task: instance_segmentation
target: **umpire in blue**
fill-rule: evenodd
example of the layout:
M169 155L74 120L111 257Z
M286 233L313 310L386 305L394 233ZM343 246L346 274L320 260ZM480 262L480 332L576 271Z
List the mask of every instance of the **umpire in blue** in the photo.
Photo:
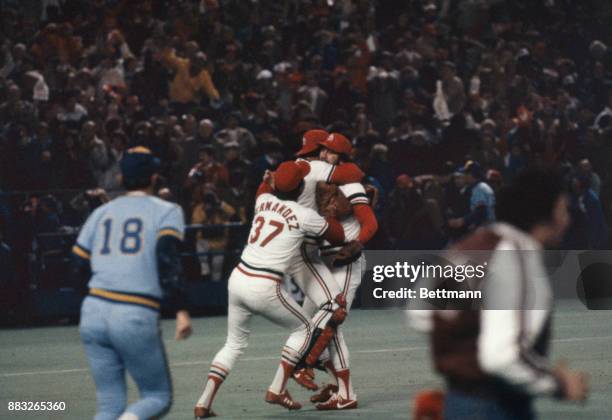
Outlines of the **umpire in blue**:
M176 310L176 340L188 338L192 331L190 315L186 310L180 256L180 247L184 234L184 218L182 210L178 205L164 201L152 195L158 176L159 161L146 147L135 147L126 151L120 163L124 186L128 192L95 210L83 226L72 250L75 258L75 266L80 275L89 277L89 293L81 307L80 334L96 385L97 405L95 420L139 420L161 417L168 412L172 402L171 379L159 325L159 314L162 299ZM127 407L126 369L139 388L140 399Z

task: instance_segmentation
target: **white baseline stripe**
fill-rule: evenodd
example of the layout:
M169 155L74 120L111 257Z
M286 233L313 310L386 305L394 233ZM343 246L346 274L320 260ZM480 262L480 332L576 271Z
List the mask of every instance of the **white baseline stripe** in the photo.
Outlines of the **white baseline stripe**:
M558 343L573 342L577 342L595 340L604 340L611 339L612 337L612 336L598 336L596 337L578 337L568 338L554 339L551 341Z
M68 369L64 370L53 370L41 371L21 372L0 374L0 377L12 377L21 376L40 375L55 374L88 372L90 369ZM379 353L398 352L404 352L429 349L427 346L421 346L417 347L408 347L383 349L359 350L352 351L352 353L363 354ZM211 363L211 360L200 360L198 361L179 362L170 364L171 367L179 367L190 366L207 365ZM279 356L263 356L259 357L250 357L242 358L238 361L246 361L244 362L252 361L275 360L279 359Z
M63 370L52 370L44 371L26 372L10 373L0 374L0 377L13 377L18 376L41 375L51 374L72 373L85 372L89 369L67 369Z
M23 372L7 373L0 374L0 377L12 377L38 375L60 374L71 373L79 373L88 372L90 369L65 369L63 370L50 370ZM404 352L427 350L429 346L416 346L414 347L405 347L359 350L352 350L351 353L356 354L372 354L381 353ZM596 337L579 337L571 338L553 339L552 341L557 343L612 339L612 336L600 336ZM212 362L209 360L201 360L197 361L181 362L173 363L169 366L173 367L207 365ZM252 361L275 360L279 359L279 356L263 356L259 357L250 357L242 358L238 361L243 361L247 362Z

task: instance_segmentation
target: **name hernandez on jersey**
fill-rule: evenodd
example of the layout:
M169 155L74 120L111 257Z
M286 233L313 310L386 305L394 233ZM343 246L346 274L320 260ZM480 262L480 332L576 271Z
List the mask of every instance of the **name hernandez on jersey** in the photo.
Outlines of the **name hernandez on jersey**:
M255 267L264 267L283 274L290 264L291 257L297 253L306 235L320 237L325 234L329 226L328 222L316 212L293 201L284 201L269 193L264 193L258 196L255 206L255 213L247 241L247 245L242 254L242 261Z
M277 213L284 218L289 230L298 229L300 226L297 220L297 216L293 212L293 210L286 205L281 203L280 201L274 202L270 200L261 203L255 210L255 215L261 212L266 211Z

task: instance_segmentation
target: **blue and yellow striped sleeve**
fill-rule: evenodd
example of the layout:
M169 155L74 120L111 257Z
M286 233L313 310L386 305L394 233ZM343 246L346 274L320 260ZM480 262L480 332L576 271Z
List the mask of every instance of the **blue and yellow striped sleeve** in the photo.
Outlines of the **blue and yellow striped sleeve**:
M81 245L77 242L72 248L72 253L76 255L81 258L89 260L91 256L91 252L88 249Z
M182 241L184 237L185 223L182 208L177 205L175 205L162 217L159 223L160 228L159 228L157 236L158 239L164 236L171 236L176 238Z
M179 232L176 228L172 227L164 227L159 230L157 237L159 238L163 236L172 236L177 238L182 241L183 240L183 236L182 232Z
M81 228L78 236L74 245L72 249L73 254L81 258L89 260L91 256L91 250L93 249L95 233L97 221L97 217L92 214Z

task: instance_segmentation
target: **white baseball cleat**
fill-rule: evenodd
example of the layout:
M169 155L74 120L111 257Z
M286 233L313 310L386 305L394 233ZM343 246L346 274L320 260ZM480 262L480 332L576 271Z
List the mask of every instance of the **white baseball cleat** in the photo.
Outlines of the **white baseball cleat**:
M320 403L315 405L317 410L342 410L353 409L357 408L358 404L357 399L345 399L335 393L325 402Z

